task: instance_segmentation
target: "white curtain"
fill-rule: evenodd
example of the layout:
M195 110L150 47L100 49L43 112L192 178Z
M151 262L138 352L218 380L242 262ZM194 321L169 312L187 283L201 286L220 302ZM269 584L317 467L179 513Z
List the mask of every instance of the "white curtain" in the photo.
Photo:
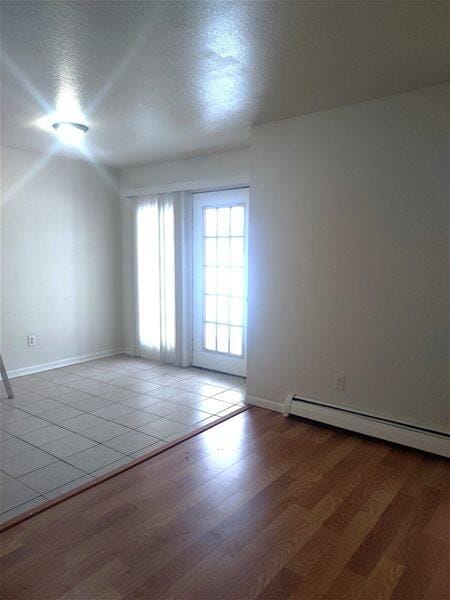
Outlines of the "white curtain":
M136 352L138 356L165 363L177 363L176 317L175 246L175 236L174 201L177 194L160 194L136 198L134 203L136 252Z
M135 351L136 355L160 362L186 366L191 365L192 355L192 291L191 287L192 273L192 195L187 191L129 198L134 222L134 253L130 257L133 263L135 306L135 330L136 336Z

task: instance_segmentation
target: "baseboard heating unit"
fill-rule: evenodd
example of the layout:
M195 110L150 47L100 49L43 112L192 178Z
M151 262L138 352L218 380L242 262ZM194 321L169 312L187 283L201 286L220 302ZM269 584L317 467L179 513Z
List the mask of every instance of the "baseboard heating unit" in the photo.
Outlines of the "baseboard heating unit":
M450 435L444 432L432 430L360 412L353 409L326 404L316 400L301 398L294 394L290 394L286 400L283 412L285 416L294 415L378 438L423 450L446 457L450 457Z

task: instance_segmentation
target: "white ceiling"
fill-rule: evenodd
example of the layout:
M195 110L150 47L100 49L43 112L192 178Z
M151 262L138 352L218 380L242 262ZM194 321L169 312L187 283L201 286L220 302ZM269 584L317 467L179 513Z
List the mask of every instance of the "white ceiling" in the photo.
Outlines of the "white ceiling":
M131 1L32 1L1 1L1 45L2 49L1 94L2 144L18 148L47 152L54 150L55 138L44 119L61 108L75 121L80 110L89 126L84 152L109 165L126 166L196 155L248 145L250 125L294 116L440 83L450 79L449 2L303 2L165 1L161 2Z

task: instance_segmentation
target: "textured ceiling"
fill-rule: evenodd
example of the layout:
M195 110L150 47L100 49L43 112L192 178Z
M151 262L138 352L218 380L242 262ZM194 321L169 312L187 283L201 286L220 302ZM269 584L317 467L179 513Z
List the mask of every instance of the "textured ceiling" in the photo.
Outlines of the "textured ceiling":
M47 1L1 1L1 105L2 143L11 147L48 152L54 150L55 137L47 128L55 110L78 121L83 117L90 127L83 152L111 166L136 165L248 145L251 125L384 96L450 80L450 52L448 30L450 4L446 2L262 2L245 2Z

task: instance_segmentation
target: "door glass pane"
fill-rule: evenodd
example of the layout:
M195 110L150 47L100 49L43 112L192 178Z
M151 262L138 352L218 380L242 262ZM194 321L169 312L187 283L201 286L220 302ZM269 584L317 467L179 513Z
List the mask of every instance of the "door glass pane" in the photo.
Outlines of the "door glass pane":
M230 313L229 320L230 324L235 325L239 325L239 326L243 325L243 299L239 298L230 298Z
M217 296L217 322L222 323L229 323L229 298L226 296Z
M229 325L217 325L217 352L229 353Z
M223 267L218 267L217 270L217 293L223 295L228 295L229 291L230 269Z
M217 278L217 271L216 267L205 267L205 292L208 294L215 294L217 290L216 284Z
M244 266L244 238L240 237L236 237L234 238L230 238L230 264L233 266Z
M230 238L224 237L226 238L218 238L217 242L218 260L218 264L221 266L229 266L230 262Z
M244 206L233 206L231 209L231 236L244 236Z
M243 354L243 327L238 327L230 326L230 353L239 356Z
M209 322L216 322L217 315L216 308L216 302L217 304L216 296L210 295L205 295L205 320Z
M243 268L230 268L229 271L229 293L231 296L242 297L244 296Z
M216 248L217 250L217 238L205 238L205 265L216 265L217 263Z
M215 351L216 349L216 325L213 323L204 323L204 345L206 350Z
M205 220L205 236L209 237L212 236L212 237L217 236L217 209L213 208L206 208L204 212Z
M230 207L224 207L217 210L218 213L217 218L217 224L218 236L230 236Z

